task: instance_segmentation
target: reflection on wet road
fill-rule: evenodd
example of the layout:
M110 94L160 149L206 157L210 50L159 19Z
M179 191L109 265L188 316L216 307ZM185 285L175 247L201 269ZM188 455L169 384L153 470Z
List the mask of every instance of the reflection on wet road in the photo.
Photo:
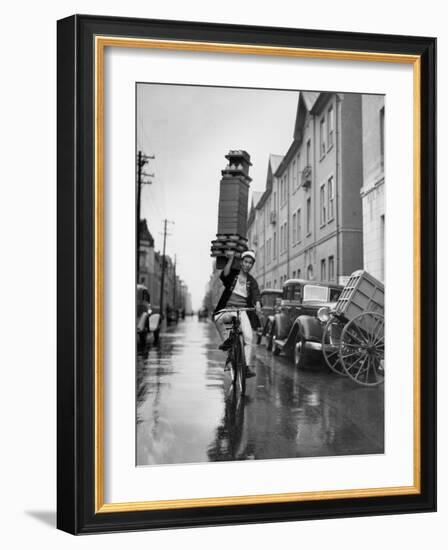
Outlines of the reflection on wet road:
M384 452L384 387L362 387L345 378L330 373L319 364L307 370L297 370L286 357L274 357L261 346L256 346L254 366L258 376L248 380L246 397L236 398L231 386L229 374L223 371L225 354L217 349L219 342L215 327L210 321L199 321L195 318L188 318L161 334L159 348L151 347L138 355L137 366L137 465L184 463L213 461L327 456L378 453Z

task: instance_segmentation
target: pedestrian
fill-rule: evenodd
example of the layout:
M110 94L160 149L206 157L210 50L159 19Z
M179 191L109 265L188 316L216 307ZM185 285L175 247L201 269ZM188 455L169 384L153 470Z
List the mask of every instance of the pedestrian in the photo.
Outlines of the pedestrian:
M232 251L227 252L228 260L220 276L224 289L213 315L214 321L222 342L218 349L226 351L231 347L227 327L236 313L215 314L221 309L240 308L255 308L257 313L261 313L261 300L259 288L255 278L249 274L255 263L255 254L252 250L244 252L241 257L241 269L236 269L232 267L235 253ZM247 368L246 377L256 376L252 366L252 350L253 330L257 329L259 325L258 317L254 311L240 313L241 324L245 345L245 355Z

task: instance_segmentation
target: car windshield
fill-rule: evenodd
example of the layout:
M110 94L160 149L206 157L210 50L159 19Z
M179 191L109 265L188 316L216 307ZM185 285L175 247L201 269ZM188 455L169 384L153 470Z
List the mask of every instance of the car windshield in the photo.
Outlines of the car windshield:
M328 299L328 287L319 286L311 285L305 285L303 291L303 301L317 301L326 302Z
M273 307L275 304L276 299L278 296L278 294L266 294L262 295L262 300L263 306L268 307Z

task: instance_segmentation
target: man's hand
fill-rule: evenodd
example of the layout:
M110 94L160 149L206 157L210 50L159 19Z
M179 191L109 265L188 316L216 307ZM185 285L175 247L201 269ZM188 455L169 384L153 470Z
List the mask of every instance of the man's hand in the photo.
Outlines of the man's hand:
M227 262L225 266L223 272L225 276L228 276L232 267L235 254L235 251L231 250L228 250L227 252L226 250Z
M261 304L258 300L255 305L256 312L259 314L261 314Z

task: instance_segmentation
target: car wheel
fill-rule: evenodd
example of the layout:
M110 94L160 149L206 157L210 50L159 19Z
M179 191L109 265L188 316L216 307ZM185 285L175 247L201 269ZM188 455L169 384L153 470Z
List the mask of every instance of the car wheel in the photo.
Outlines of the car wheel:
M298 369L303 369L306 365L306 359L305 342L304 338L300 338L300 339L296 341L294 348L294 366Z
M274 331L272 337L272 341L271 348L272 354L276 356L280 354L280 350L276 344L276 341L278 337L277 330L274 326Z
M147 341L147 338L148 332L146 329L139 332L139 343L141 348L144 349L146 345Z
M272 341L273 335L272 328L269 324L265 332L266 343L266 347L267 351L271 351L272 349Z

